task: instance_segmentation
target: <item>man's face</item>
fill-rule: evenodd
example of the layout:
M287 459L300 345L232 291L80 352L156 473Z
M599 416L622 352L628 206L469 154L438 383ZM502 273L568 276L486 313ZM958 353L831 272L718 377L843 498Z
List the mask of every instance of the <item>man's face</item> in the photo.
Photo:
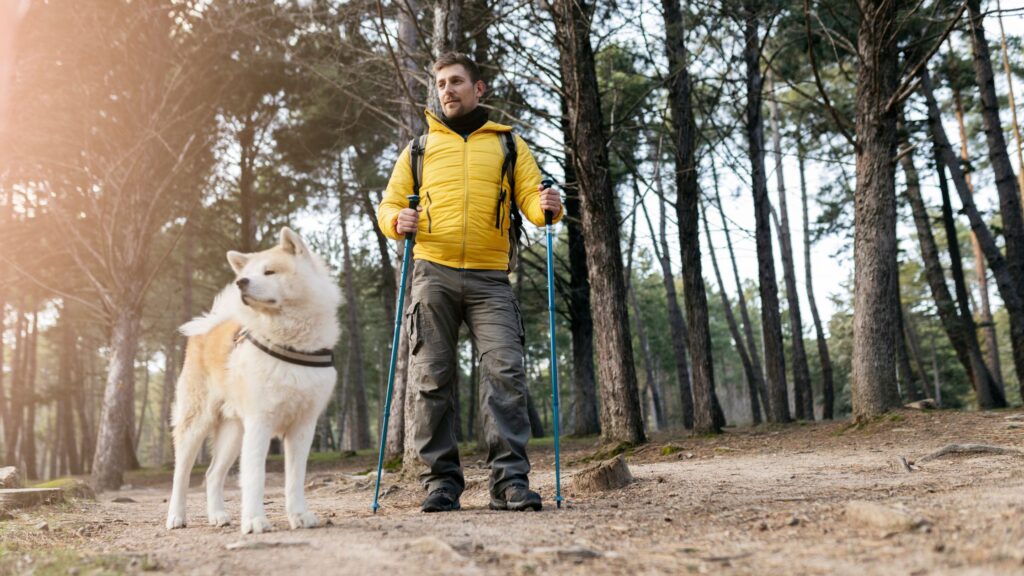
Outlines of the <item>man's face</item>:
M456 118L472 111L478 104L480 99L483 95L485 87L483 82L479 80L473 83L467 70L460 64L454 64L436 71L435 80L442 110L448 118Z

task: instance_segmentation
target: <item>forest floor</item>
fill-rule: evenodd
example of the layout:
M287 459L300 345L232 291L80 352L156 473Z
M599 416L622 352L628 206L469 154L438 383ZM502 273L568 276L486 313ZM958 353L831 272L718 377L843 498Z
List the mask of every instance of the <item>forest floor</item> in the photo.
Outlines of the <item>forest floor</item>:
M568 495L562 510L553 506L554 476L550 439L531 447L533 484L547 501L542 513L488 511L487 474L480 454L465 455L467 487L461 512L427 515L418 511L422 492L416 483L385 475L381 511L371 514L373 457L367 454L311 467L306 493L311 507L328 525L315 530L289 531L283 510L283 476L278 472L268 473L267 512L277 531L256 536L241 536L237 527L238 499L237 476L229 477L228 508L237 523L225 529L206 526L201 473L194 475L188 503L190 527L170 532L164 529L169 475L146 470L131 477L135 485L97 497L21 512L0 523L0 574L80 574L156 572L191 574L587 574L969 574L1024 573L1024 457L992 454L951 455L914 465L915 461L953 442L1024 448L1024 414L1020 411L969 412L901 410L858 428L845 421L731 429L719 436L695 438L680 432L657 434L650 443L625 455L636 482L615 491ZM563 442L563 486L601 449L595 438ZM873 516L870 503L881 505L884 513L913 520L901 526ZM901 456L911 463L910 472L898 461Z

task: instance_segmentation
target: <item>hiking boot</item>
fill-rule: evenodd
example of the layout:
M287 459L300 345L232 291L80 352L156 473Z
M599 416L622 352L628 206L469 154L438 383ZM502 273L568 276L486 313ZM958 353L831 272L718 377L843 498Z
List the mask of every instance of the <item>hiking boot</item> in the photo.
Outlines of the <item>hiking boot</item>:
M536 492L529 490L526 486L514 485L506 488L501 496L497 497L492 497L490 504L490 508L494 510L505 510L520 511L527 510L540 511L542 508L542 503L541 496Z
M449 489L443 487L431 491L428 496L423 502L421 508L422 512L430 513L435 512L443 512L459 510L461 508L458 497L453 496Z

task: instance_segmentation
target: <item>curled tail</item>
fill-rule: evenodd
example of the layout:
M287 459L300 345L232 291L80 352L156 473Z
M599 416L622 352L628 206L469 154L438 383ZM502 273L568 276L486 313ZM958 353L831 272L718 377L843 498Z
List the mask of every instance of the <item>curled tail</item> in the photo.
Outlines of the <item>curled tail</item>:
M217 326L233 317L239 297L237 288L232 284L221 291L216 297L210 311L187 322L179 327L179 332L186 336L195 336L205 334Z

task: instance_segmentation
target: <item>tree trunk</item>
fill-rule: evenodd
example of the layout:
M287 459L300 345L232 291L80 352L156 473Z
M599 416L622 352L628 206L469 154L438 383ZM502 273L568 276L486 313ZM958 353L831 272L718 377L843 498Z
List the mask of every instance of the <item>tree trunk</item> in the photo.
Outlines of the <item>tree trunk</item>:
M601 400L601 427L604 440L635 444L645 441L629 329L616 205L608 167L607 139L604 132L594 58L589 36L593 7L582 1L558 0L550 5L556 28L555 40L559 48L560 64L568 108L569 130L573 164L580 187L582 218L595 327Z
M148 398L150 379L150 374L148 368L148 354L144 352L143 357L144 372L143 375L143 390L140 414L137 424L133 433L133 451L137 453L144 428L145 422L145 418L148 406Z
M650 229L651 237L659 239L654 244L655 253L662 269L662 279L666 294L666 298L680 400L684 429L693 429L693 404L687 348L689 336L685 319L679 306L674 273L672 269L668 240L666 203L661 176L661 146L659 141L658 153L654 178L659 200L659 228L656 236L645 205L641 204Z
M928 122L936 152L949 170L962 205L962 212L968 217L971 228L978 240L985 257L992 271L1009 316L1010 324L1011 344L1015 367L1018 374L1024 374L1024 305L1019 290L1020 284L1016 282L1008 265L998 248L992 233L984 221L974 202L972 194L958 160L951 147L942 124L938 105L935 99L929 73L925 68L920 72L921 92L926 99L928 114Z
M740 311L740 316L743 323L743 331L752 367L757 375L758 396L766 418L771 422L770 403L767 386L764 380L764 373L760 359L760 348L755 340L753 326L746 303L746 300L731 239L731 235L728 221L721 203L718 185L717 170L712 166L715 184L715 202L720 214L728 252L730 259L733 277L737 287L737 305Z
M158 438L155 453L155 463L158 467L165 465L165 452L167 445L167 434L169 426L171 405L177 378L177 342L178 335L176 330L168 330L167 338L164 349L165 361L164 372L161 390L161 398L159 418Z
M463 43L462 38L462 0L434 0L433 12L434 22L431 43L431 52L434 59L447 52L460 51ZM438 116L442 116L436 84L432 80L429 85L428 108Z
M898 312L898 284L894 163L897 147L896 110L888 103L895 93L898 81L898 51L895 40L896 5L888 0L859 0L862 16L857 39L859 63L856 97L856 170L854 249L855 277L852 377L852 405L855 419L861 421L875 417L898 405L895 357L897 331L893 319Z
M354 436L351 440L354 451L367 448L371 446L369 418L369 411L366 393L362 343L361 326L359 315L359 303L347 224L349 212L349 203L344 182L343 167L339 162L339 211L343 253L343 272L349 337L347 343L349 354L348 368L349 372L350 397L353 402Z
M983 253L976 235L972 233L971 238L975 268L975 275L978 285L978 290L980 301L978 324L981 328L985 338L985 362L991 375L1002 389L1003 378L998 350L998 342L990 304L988 276ZM973 196L974 192L970 168L972 164L969 151L968 140L960 91L953 85L953 93L954 109L959 128L961 157L966 171L964 175L967 188Z
M20 449L19 441L24 418L23 382L24 366L23 359L26 339L25 335L27 320L24 313L16 307L15 336L14 347L12 351L12 361L10 390L11 388L8 416L4 423L6 447L5 461L15 465L19 463Z
M778 198L778 209L780 221L777 226L780 239L784 280L789 311L792 348L795 416L799 420L815 420L814 403L809 370L803 335L802 315L796 281L796 277L791 235L789 224L780 129L778 104L774 96L774 87L769 74L769 90L773 95L769 102L771 131L773 144Z
M906 196L911 206L927 280L943 327L957 356L971 380L979 400L979 405L990 408L992 379L991 373L981 360L973 319L967 309L967 315L959 314L949 291L939 257L939 252L931 227L931 221L921 195L918 175L911 152L904 150L900 159L906 182ZM946 233L952 235L949 240L950 256L954 266L954 280L956 280L960 257L955 226L950 212ZM939 175L945 205L948 198L944 172ZM964 283L960 269L960 285ZM987 400L982 402L983 395ZM944 205L944 219L946 210Z
M761 109L762 97L762 76L760 67L761 45L756 4L748 2L745 7L744 38L745 42L744 57L746 65L746 132L749 148L755 216L755 232L762 313L762 330L765 349L766 379L770 401L768 407L769 422L786 422L790 421L783 340L771 234L770 209L764 159L763 122Z
M240 250L245 253L254 252L256 247L255 182L254 164L256 155L255 144L255 121L253 112L246 112L241 118L242 126L238 134L238 142L240 154L239 161L239 208L241 223L241 239Z
M918 376L914 371L911 365L907 342L905 335L905 311L901 306L896 320L898 333L897 340L897 363L898 377L899 381L902 385L899 390L902 396L911 401L920 399L920 395L918 391Z
M831 420L834 414L834 387L833 370L827 341L825 337L813 290L813 278L811 262L811 240L805 172L805 151L802 144L798 139L797 148L801 193L801 201L804 236L805 283L809 305L815 330L817 346L822 370L822 419Z
M570 326L572 341L575 436L584 436L600 434L601 430L598 408L594 361L593 319L590 300L590 288L586 249L582 228L582 210L578 184L572 161L572 150L566 149L564 204L565 215L562 221L567 228L570 286L568 297ZM563 136L566 143L572 141L566 99L561 97Z
M750 402L752 422L756 425L762 423L762 416L758 399L758 379L761 375L755 371L743 340L729 301L714 250L709 227L707 221L706 215L702 210L702 218L713 268L719 288L720 295L728 326L742 363L748 386L748 393Z
M980 0L967 0L969 16L975 77L980 91L982 116L988 151L988 157L994 173L1002 220L1002 233L1005 240L1007 265L1012 279L1020 294L1024 295L1024 215L1022 211L1019 185L1010 162L999 113L999 104L994 84L993 71L980 8ZM1024 374L1024 363L1014 363L1018 374ZM1019 378L1021 391L1024 396L1024 378Z
M702 434L719 432L721 423L716 417L712 350L706 294L701 269L698 198L700 193L697 179L696 132L691 96L692 85L688 70L688 56L685 41L685 25L678 0L662 0L666 33L665 48L670 70L669 95L672 120L672 138L675 149L676 213L679 231L684 300L689 327L688 350L692 362L693 430Z
M63 452L62 459L65 463L67 472L74 475L81 474L81 462L79 458L75 437L74 420L72 401L75 385L72 376L72 367L76 351L75 342L75 337L68 311L68 306L66 302L60 318L61 341L58 371L59 375L58 424L60 428L61 448Z
M126 307L120 310L114 320L110 341L110 360L104 392L101 417L92 467L92 481L98 490L111 490L119 488L123 481L123 474L129 461L127 440L130 428L128 417L133 406L133 376L134 360L137 349L141 320L137 312Z
M661 398L655 383L653 360L635 287L632 281L632 263L636 237L636 211L634 211L629 246L630 250L624 278L630 306L632 310L632 324L635 328L640 345L646 381L645 386L646 392L649 396L650 411L653 417L653 430L661 430L666 427L665 416ZM635 198L639 200L640 196L637 180L633 179Z
M25 350L25 370L23 384L23 398L25 403L26 413L24 428L22 434L22 446L21 453L25 468L25 478L32 480L39 479L37 456L35 424L38 401L38 397L35 390L35 383L37 371L38 321L38 305L34 303L33 308L31 328L27 336L28 341Z
M1011 125L1015 139L1018 162L1018 188L1024 192L1024 154L1021 131L1018 120L1015 100L1014 79L1010 65L1010 60L1002 17L1002 11L1000 1L996 0L997 15L1000 31L1000 42L1002 54L1003 67L1005 72L1008 90L1007 98L1012 120Z

